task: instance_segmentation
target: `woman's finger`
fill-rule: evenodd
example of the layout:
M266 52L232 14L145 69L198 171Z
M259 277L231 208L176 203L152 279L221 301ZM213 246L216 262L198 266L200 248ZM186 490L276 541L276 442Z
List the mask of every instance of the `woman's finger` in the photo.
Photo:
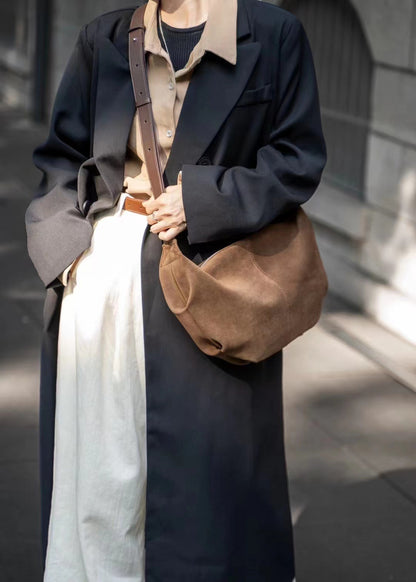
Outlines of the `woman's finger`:
M151 213L151 215L147 215L147 221L149 225L153 225L157 223L160 219L154 219L152 215Z
M150 227L151 232L155 233L159 233L160 231L165 230L174 226L177 226L165 220L161 220L156 222Z
M163 241L167 241L171 240L177 236L180 232L184 231L187 227L186 222L181 225L176 227L170 228L159 233L159 238Z
M180 219L176 219L171 217L166 219L160 220L153 224L150 229L152 233L157 233L163 230L168 230L166 229L178 227L183 224L184 221Z
M164 191L156 200L153 196L147 200L143 201L143 205L146 210L147 213L150 214L154 211L155 211L161 208L164 208L166 204L169 200L168 196Z

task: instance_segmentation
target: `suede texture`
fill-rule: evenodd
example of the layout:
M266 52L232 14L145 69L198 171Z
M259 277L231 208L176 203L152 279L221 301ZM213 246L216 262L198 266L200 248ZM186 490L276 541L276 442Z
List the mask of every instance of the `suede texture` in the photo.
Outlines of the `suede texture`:
M321 314L323 300L328 290L328 279L321 259L312 224L304 210L299 207L297 211L287 214L284 220L273 223L241 240L226 246L198 265L186 257L181 251L175 239L163 245L159 269L159 278L167 304L201 350L209 356L215 356L235 364L257 363L276 353L316 324Z

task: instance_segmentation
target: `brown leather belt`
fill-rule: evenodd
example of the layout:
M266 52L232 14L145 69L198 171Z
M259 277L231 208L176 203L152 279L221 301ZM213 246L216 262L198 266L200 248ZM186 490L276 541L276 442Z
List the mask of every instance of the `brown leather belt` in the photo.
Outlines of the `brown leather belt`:
M142 200L137 199L130 197L126 197L123 204L123 209L131 211L137 213L145 215L147 215L147 213L142 203Z

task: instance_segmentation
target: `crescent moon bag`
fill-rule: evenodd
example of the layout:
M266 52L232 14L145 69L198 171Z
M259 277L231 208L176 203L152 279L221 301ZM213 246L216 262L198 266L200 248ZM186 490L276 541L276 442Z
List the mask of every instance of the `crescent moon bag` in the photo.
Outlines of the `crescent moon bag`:
M219 250L197 265L182 253L176 239L163 242L159 270L159 279L167 305L201 350L208 356L217 357L234 364L257 363L276 353L316 324L321 314L323 301L328 291L328 280L319 252L312 224L304 210L299 207L258 231ZM162 175L146 71L144 44L144 5L134 11L129 32L129 62L146 163L154 197L158 197L165 190Z

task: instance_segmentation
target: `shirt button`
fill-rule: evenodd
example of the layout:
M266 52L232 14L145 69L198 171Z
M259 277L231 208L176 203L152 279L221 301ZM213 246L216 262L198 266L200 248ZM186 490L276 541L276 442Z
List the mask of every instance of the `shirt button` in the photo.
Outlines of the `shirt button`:
M168 85L169 89L169 90L173 90L174 89L174 85L171 80Z
M168 136L166 137L171 137L172 135L172 130L167 130L166 135Z

